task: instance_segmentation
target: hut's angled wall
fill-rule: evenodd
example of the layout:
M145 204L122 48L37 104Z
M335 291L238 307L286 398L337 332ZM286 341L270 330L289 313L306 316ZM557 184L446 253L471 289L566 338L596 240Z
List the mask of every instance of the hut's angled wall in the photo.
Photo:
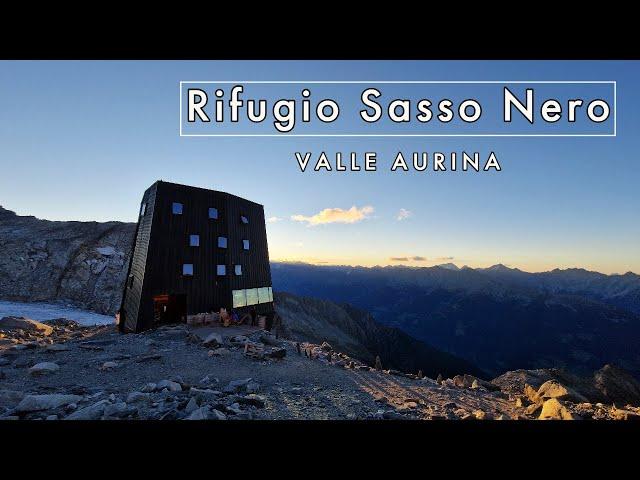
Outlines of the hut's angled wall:
M143 295L143 288L148 257L148 252L151 235L156 196L157 183L146 190L140 205L138 223L135 236L134 249L130 262L127 276L125 282L122 304L120 314L121 322L120 326L122 331L133 332L138 330L138 318L141 299Z

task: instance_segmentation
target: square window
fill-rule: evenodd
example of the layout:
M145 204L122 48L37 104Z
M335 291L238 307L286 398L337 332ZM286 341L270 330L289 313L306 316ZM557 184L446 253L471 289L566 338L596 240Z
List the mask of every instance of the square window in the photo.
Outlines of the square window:
M184 204L175 202L173 203L172 204L172 213L176 215L181 215L183 212L183 205Z
M212 219L218 219L218 209L216 208L209 208L208 213L209 218Z
M242 266L240 265L235 265L234 267L235 275L237 276L241 276L242 274Z
M146 202L141 204L140 216L144 216L146 212L147 205Z
M249 248L249 240L245 240L247 239L243 240L242 239L243 245L243 250L247 250L248 252Z
M243 224L248 224L249 222L248 218L246 216L242 215L241 215L240 219Z
M190 235L189 238L189 245L192 246L199 246L199 235Z
M218 247L221 248L227 248L227 238L225 237L218 237Z
M183 275L186 276L193 276L193 264L183 264Z
M217 275L220 276L225 276L226 274L226 266L224 265L217 265Z

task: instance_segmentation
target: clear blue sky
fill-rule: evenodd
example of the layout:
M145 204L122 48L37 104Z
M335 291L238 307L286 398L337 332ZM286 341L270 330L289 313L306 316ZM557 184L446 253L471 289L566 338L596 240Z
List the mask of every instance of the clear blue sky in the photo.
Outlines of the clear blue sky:
M640 164L636 156L640 143L640 63L634 62L125 62L0 62L0 204L16 212L51 219L135 221L142 192L158 179L224 190L264 204L267 216L281 219L267 224L271 259L303 260L322 263L431 265L451 261L459 265L488 266L498 262L532 271L578 266L609 273L640 272ZM617 137L605 138L193 138L178 136L178 84L179 80L617 80ZM504 171L484 173L389 172L387 159L398 151L496 151ZM293 155L297 151L379 152L378 173L300 173ZM354 206L360 211L367 206L364 220L353 223L333 223L309 226L308 222L292 220L292 216L312 217L327 208L349 209ZM391 257L426 257L426 261L399 262ZM406 220L397 220L401 208L412 212Z

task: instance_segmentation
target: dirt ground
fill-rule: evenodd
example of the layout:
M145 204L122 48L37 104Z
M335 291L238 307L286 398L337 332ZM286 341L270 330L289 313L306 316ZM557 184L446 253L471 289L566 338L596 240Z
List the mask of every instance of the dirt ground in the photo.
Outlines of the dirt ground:
M249 331L223 331L222 342L213 347L202 342L213 330L198 330L183 325L139 334L121 335L113 326L65 328L39 340L22 341L3 345L0 387L3 391L19 392L14 397L30 394L75 394L84 397L76 408L80 409L104 398L109 398L107 403L123 405L132 392L138 392L147 384L171 379L181 385L179 392L153 392L152 405L126 410L128 418L157 418L170 412L169 418L180 418L192 387L219 393L218 408L227 408L226 416L233 418L237 403L252 413L238 418L273 419L361 419L387 418L392 419L516 418L524 412L500 392L443 386L430 379L417 379L376 371L356 362L358 369L342 361L330 360L298 352L293 342L277 340L287 351L283 359L265 358L260 360L245 356L243 344L231 341L233 337L243 333L250 335L256 333ZM229 383L251 379L252 387L264 401L262 407L245 406L242 399L223 392ZM60 368L51 373L36 375L29 368L42 362L53 362ZM4 402L4 417L15 417L14 405ZM26 415L31 418L52 413L42 412ZM69 349L57 351L51 345L63 345ZM67 414L57 409L58 418L63 418Z

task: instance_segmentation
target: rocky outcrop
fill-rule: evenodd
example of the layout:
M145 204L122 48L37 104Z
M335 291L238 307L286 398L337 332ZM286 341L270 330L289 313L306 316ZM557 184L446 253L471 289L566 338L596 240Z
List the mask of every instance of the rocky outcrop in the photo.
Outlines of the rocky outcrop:
M536 393L539 398L545 400L549 399L566 400L578 403L583 402L587 402L587 398L574 390L563 385L555 381L551 380L542 384Z
M634 405L640 405L640 383L630 373L612 365L606 365L601 369L594 373L594 383L595 387L602 395L607 400L619 404L630 403Z
M640 383L628 371L613 365L606 365L591 376L577 376L560 369L519 370L506 372L490 382L511 395L522 395L531 402L536 403L552 398L578 403L583 402L600 402L623 405L628 403L633 405L640 406Z
M63 301L104 314L113 314L119 306L136 224L116 222L96 222L56 221L41 220L31 216L21 216L0 207L0 298L21 301Z
M541 420L575 420L580 418L573 413L567 408L556 398L552 398L544 402L539 418Z
M54 332L52 327L46 324L22 317L14 317L11 316L0 319L0 330L24 330L32 332L39 332L46 336L47 336Z

